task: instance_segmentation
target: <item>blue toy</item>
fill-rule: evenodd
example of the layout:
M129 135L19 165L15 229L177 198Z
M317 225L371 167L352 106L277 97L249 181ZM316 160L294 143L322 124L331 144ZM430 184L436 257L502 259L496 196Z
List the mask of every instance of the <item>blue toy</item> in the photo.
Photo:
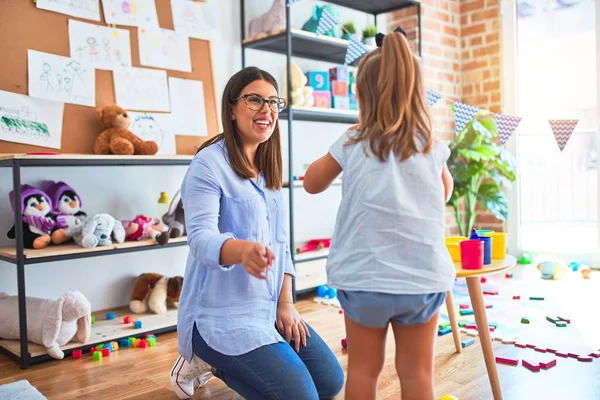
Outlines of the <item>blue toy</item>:
M135 329L141 329L142 327L142 322L140 321L135 321L134 324Z
M337 293L337 290L334 288L328 288L327 293L327 297L332 299L336 297Z
M109 320L111 320L115 319L115 313L113 312L108 312L106 315L106 319Z
M322 286L317 287L317 295L320 297L325 297L327 296L327 292L329 288L325 285L322 285Z
M120 342L120 347L123 348L128 348L130 347L130 343L128 339L121 339Z
M336 20L339 20L339 15L335 8L331 5L322 5L324 6L315 5L313 9L313 13L310 19L303 25L302 30L314 33L317 33L317 29L324 10L331 14ZM325 36L336 37L336 27L335 27L324 33Z

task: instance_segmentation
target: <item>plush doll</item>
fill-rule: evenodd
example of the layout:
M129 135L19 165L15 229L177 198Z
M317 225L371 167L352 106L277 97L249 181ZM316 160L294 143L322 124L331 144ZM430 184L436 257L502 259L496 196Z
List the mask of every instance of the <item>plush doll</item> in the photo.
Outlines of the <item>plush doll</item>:
M155 314L163 314L167 312L167 305L170 304L174 307L178 308L179 299L183 283L183 276L177 276L169 278L157 273L144 273L139 276L136 281L134 286L130 303L130 307L131 311L138 314L146 312L148 308Z
M81 344L90 341L91 325L91 304L83 294L77 291L69 291L56 300L43 299L30 297L26 297L27 325L27 336L29 341L44 346L51 357L62 360L64 354L60 347L65 345L75 337ZM0 339L16 340L20 339L18 305L18 296L9 296L5 293L0 293Z
M254 37L262 33L268 33L284 29L286 25L286 0L274 0L271 9L266 13L250 21L248 27L249 37Z
M66 234L67 228L82 225L86 216L85 212L81 211L82 202L80 197L75 190L64 182L44 181L43 186L44 190L52 200L53 208L51 215L56 225L54 230L51 235L53 244L58 244L65 243L73 238Z
M77 244L85 248L94 248L98 246L108 246L112 244L113 240L119 243L123 243L125 239L125 231L121 223L108 214L97 214L92 217L85 220L85 222L81 225L67 228L66 234L72 237Z
M39 249L46 248L51 241L51 233L55 226L55 221L49 216L53 207L50 197L42 191L27 184L21 186L21 217L23 221L23 232L24 248ZM16 228L14 224L6 236L10 239L16 239ZM12 190L9 194L10 202L14 217L15 207L14 193Z
M127 220L121 221L125 230L126 235L125 239L128 241L142 240L148 238L156 240L158 244L163 245L167 243L171 232L169 230L165 230L159 225L160 221L156 218L151 217L147 217L143 215L138 215L132 220Z
M310 86L306 86L308 80L306 76L302 71L298 65L292 62L291 65L291 76L292 94L291 105L311 107L315 105L313 93L314 89ZM287 94L287 64L284 68L283 93Z
M94 153L99 154L132 155L153 155L157 153L158 149L157 143L153 141L144 141L127 129L130 124L130 119L125 110L115 105L111 105L103 108L98 108L96 114L102 126L105 130L96 138L94 148Z
M183 203L180 196L180 191L178 191L173 198L167 211L162 217L162 221L170 230L170 238L175 238L180 237L186 235L185 222L185 216L183 207Z

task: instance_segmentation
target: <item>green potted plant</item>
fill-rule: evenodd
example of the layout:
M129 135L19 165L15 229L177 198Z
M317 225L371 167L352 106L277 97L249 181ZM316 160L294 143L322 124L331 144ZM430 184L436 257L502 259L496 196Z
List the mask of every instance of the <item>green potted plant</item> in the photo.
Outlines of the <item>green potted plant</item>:
M362 40L363 44L370 46L376 46L376 42L375 39L377 32L377 27L373 25L371 25L362 30L363 36Z
M508 206L504 190L510 187L515 178L514 158L504 147L499 144L499 133L493 114L479 112L456 137L449 146L451 151L447 164L454 181L454 189L449 203L453 208L460 235L469 237L475 222L477 204L489 211L498 219L504 221L508 216ZM462 216L460 205L464 201L464 216Z
M348 21L342 25L342 30L343 34L342 35L342 39L346 40L350 40L351 36L355 34L356 30L355 25L353 21Z

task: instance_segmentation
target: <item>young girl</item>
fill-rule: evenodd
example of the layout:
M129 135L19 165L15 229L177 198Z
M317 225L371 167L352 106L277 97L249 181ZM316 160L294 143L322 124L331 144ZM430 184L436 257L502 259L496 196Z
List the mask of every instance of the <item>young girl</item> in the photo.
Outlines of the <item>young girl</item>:
M386 333L391 322L396 342L396 369L400 380L402 399L434 400L433 377L433 360L439 308L445 299L445 293L452 288L455 270L444 243L445 229L445 204L449 199L454 183L446 165L450 149L434 138L428 113L418 59L413 56L404 34L397 31L385 36L380 47L366 55L359 64L356 81L360 112L358 125L345 133L331 147L328 154L311 164L304 177L304 189L313 194L324 191L343 170L342 198L327 263L328 285L338 289L338 298L344 310L348 344L348 372L345 399L376 399L377 380L384 363Z

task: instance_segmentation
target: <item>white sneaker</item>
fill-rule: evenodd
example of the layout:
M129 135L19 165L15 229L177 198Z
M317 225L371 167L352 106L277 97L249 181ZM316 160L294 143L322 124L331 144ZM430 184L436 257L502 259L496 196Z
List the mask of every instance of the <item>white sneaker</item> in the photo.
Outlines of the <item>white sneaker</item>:
M207 381L213 377L211 366L195 355L192 357L192 363L188 363L182 356L179 356L170 373L170 380L174 391L180 399L188 399L192 398L195 390L204 387Z

